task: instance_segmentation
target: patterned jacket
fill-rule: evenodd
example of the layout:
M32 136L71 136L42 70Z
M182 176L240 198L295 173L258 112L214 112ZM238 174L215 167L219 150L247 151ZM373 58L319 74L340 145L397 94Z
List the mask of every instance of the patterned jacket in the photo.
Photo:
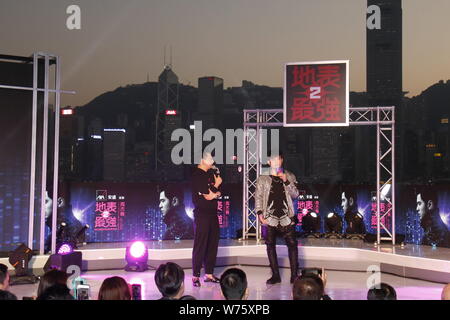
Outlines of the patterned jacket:
M268 220L268 225L272 226L276 226L278 224L278 220L271 217L269 213L267 208L268 204L269 194L271 189L272 179L269 175L262 175L258 177L256 184L255 197L255 212L262 212L264 220ZM292 198L298 198L299 192L296 186L297 181L295 175L289 171L285 171L289 185L284 184L284 188L287 202L288 206L288 215L284 219L280 220L280 225L285 226L290 225L295 214Z

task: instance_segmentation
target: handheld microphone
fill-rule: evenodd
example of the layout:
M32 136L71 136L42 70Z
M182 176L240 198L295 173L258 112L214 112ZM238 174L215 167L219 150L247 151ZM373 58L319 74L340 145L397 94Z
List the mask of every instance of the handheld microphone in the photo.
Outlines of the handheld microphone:
M220 175L220 171L219 168L218 168L213 164L211 168L214 172L215 177L216 176L219 176Z

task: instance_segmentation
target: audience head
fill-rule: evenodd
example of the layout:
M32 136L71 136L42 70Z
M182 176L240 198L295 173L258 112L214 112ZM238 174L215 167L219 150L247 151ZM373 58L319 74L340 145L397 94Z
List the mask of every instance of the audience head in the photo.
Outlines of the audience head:
M292 291L293 295L293 300L319 300L323 299L324 293L324 285L322 280L319 276L310 274L312 275L302 276L297 278L294 282Z
M0 264L0 290L8 290L9 286L9 279L10 279L7 266L3 264Z
M17 297L12 293L8 291L4 290L0 290L0 301L3 300L17 300Z
M188 301L193 300L191 301L196 300L196 298L192 296L188 295L184 295L186 296L182 296L179 300L190 300Z
M183 296L184 290L184 272L182 268L176 263L169 262L159 266L155 273L155 282L158 289L165 298L178 299Z
M243 270L236 268L230 268L221 275L220 282L222 293L226 300L247 300L248 296L247 278L245 273Z
M68 276L66 272L55 269L54 269L47 271L40 279L40 280L38 288L37 296L39 296L44 293L45 290L50 287L57 284L66 285L67 285L67 282Z
M442 300L450 300L450 284L447 284L443 289L441 297Z
M367 300L397 300L396 292L394 288L391 286L385 283L379 283L381 284L375 286L370 289L369 290L367 296Z
M98 300L131 300L131 293L130 288L127 282L121 277L113 276L115 277L106 278L103 282L101 286L99 291Z
M64 284L59 284L59 283L51 286L46 289L42 294L37 297L37 300L74 300L74 298L70 293L70 289Z

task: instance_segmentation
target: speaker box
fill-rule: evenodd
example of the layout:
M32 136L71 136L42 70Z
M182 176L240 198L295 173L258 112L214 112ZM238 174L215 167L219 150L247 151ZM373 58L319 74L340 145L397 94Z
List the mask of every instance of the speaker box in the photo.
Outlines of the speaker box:
M72 265L80 266L79 267L81 271L82 265L82 252L78 251L74 251L74 252L64 255L52 254L49 258L44 266L44 272L46 272L52 269L57 269L61 271L67 272L67 268Z

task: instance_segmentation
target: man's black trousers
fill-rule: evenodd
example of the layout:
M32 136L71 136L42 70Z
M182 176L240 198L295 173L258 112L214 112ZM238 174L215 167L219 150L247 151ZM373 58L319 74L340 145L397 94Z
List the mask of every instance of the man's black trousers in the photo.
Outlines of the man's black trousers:
M217 256L218 246L220 235L220 229L217 214L215 213L209 213L195 212L195 231L192 261L193 275L195 277L199 277L202 265L205 267L205 274L213 274Z

